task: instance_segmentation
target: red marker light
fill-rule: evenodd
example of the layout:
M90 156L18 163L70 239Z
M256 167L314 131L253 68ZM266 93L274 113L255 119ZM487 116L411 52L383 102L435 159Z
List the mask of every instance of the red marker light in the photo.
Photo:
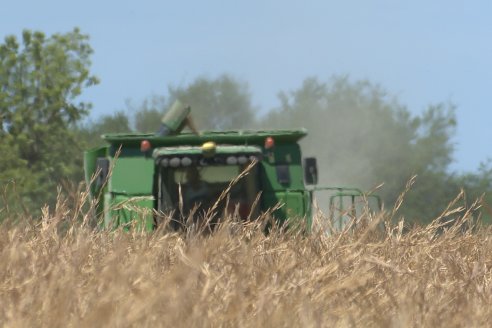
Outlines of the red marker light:
M147 140L142 140L140 147L141 152L146 152L150 150L151 149L151 145L149 141Z
M265 143L264 145L265 149L270 149L274 147L275 143L273 138L272 137L268 137L265 139Z

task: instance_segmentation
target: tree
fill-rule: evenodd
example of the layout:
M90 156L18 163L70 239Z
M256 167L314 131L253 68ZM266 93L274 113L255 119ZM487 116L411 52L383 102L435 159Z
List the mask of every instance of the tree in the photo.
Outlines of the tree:
M144 100L141 104L137 105L130 101L126 103L126 113L133 131L147 133L156 132L159 128L162 117L176 99L188 104L192 107L192 117L199 130L207 130L246 129L255 127L255 109L251 104L251 97L247 85L228 75L223 75L215 79L210 79L202 77L198 78L186 87L177 87L169 86L167 95L154 95Z
M386 184L379 192L383 197L387 204L393 204L409 179L414 175L418 175L415 186L407 197L401 212L409 219L428 221L436 216L460 190L447 172L453 150L451 139L455 127L454 106L441 104L430 106L422 116L413 116L397 100L386 93L382 88L367 81L352 82L346 77L335 77L328 83L321 82L315 78L306 79L299 89L289 93L279 93L280 107L268 114L264 121L265 127L287 128L306 127L310 134L303 142L304 155L316 156L319 162L321 183L327 185L337 185L359 186L365 189L370 189L381 183Z
M161 119L166 110L168 105L165 101L165 97L156 96L152 96L142 102L140 105L134 105L129 99L126 103L126 109L117 111L112 114L103 115L95 120L91 120L77 125L77 133L81 143L85 149L101 146L106 142L100 137L104 134L117 133L155 133L159 128L161 123Z
M113 114L102 116L95 121L90 121L77 127L77 132L81 146L85 149L101 146L105 144L104 140L100 137L104 134L115 133L126 133L131 132L130 124L130 120L127 114L123 111L118 111Z
M482 214L482 221L492 225L492 161L490 158L489 160L480 164L478 170L475 172L470 172L455 176L454 179L458 185L463 187L467 192L466 196L470 202L478 199L482 199L481 203L482 207L481 216Z
M131 102L127 102L127 107L129 112L133 114L134 129L139 132L146 133L154 133L160 128L161 120L165 112L168 108L169 104L166 102L166 98L163 96L154 95L144 100L140 106L134 106Z
M7 36L0 47L0 149L4 152L0 160L0 180L14 180L27 204L36 207L46 201L53 201L56 197L56 185L63 179L81 178L81 150L73 130L75 124L88 114L90 103L77 101L83 89L98 84L98 79L89 72L90 56L93 52L88 42L88 36L81 34L77 28L72 31L65 34L57 34L47 37L41 32L23 31L21 43L15 36Z
M227 75L223 75L213 80L202 78L198 78L186 88L178 87L169 87L169 100L168 105L172 104L176 98L192 106L192 115L196 124L199 129L216 129L220 130L233 129L242 129L254 127L255 111L251 103L251 98L247 84L239 81Z

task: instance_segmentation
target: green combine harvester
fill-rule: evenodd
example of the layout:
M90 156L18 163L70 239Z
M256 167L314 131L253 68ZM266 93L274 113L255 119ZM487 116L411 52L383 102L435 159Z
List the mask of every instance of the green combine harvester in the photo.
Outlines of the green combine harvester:
M280 225L287 220L302 220L307 230L311 230L314 192L326 190L335 192L329 198L333 226L340 230L356 214L356 204L373 197L381 207L378 197L367 195L358 189L346 188L315 187L318 180L318 171L315 158L302 158L299 140L307 135L306 130L295 130L198 132L191 118L190 107L176 102L164 117L160 131L155 134L108 134L102 136L108 145L85 152L84 163L86 180L90 188L91 195L97 202L97 213L104 217L103 224L106 228L123 227L128 230L132 225L150 231L156 228L164 217L172 216L171 226L179 230L191 215L196 220L203 220L206 215L220 217L227 213L236 215L245 220L257 218L260 213L277 208L271 215ZM238 176L248 167L249 172L238 180ZM185 126L189 127L192 132L182 132Z

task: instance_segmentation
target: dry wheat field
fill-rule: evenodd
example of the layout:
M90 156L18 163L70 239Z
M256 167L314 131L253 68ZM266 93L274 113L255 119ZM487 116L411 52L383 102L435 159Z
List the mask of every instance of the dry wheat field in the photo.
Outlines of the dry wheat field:
M392 215L390 210L365 219L368 223L337 233L326 233L322 228L308 235L299 232L274 230L264 235L261 222L245 224L229 218L212 235L191 228L184 232L171 232L163 228L151 233L96 230L88 222L89 214L77 206L68 207L68 201L60 201L55 210L45 209L42 220L6 221L0 224L0 320L4 327L102 327L160 327L437 327L483 327L492 324L492 229L485 227L472 227L469 212L449 206L448 212L459 217L455 223L442 226L442 217L429 226L404 229L404 222L389 223L382 231L374 222L382 222Z

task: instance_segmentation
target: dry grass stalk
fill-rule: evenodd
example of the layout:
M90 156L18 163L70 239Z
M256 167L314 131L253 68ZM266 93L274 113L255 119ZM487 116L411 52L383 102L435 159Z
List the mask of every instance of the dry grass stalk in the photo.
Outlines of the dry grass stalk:
M328 235L320 230L308 235L273 228L267 236L263 232L263 226L272 212L262 214L259 220L243 223L229 219L221 222L213 234L169 232L163 225L153 233L113 231L95 231L89 225L81 204L88 201L86 192L81 190L74 210L61 193L56 208L51 212L46 208L39 224L3 222L0 226L0 322L9 327L42 326L201 326L275 327L280 326L352 326L377 327L486 326L492 319L492 249L491 228L471 226L473 209L481 205L477 201L466 210L458 212L453 204L432 224L426 227L416 227L404 233L402 221L395 225L387 225L384 233L377 230L373 224L358 224L352 229ZM386 218L394 213L375 215L365 212L368 217L359 219L371 222L390 221ZM456 218L452 225L442 226L442 219L450 215Z

